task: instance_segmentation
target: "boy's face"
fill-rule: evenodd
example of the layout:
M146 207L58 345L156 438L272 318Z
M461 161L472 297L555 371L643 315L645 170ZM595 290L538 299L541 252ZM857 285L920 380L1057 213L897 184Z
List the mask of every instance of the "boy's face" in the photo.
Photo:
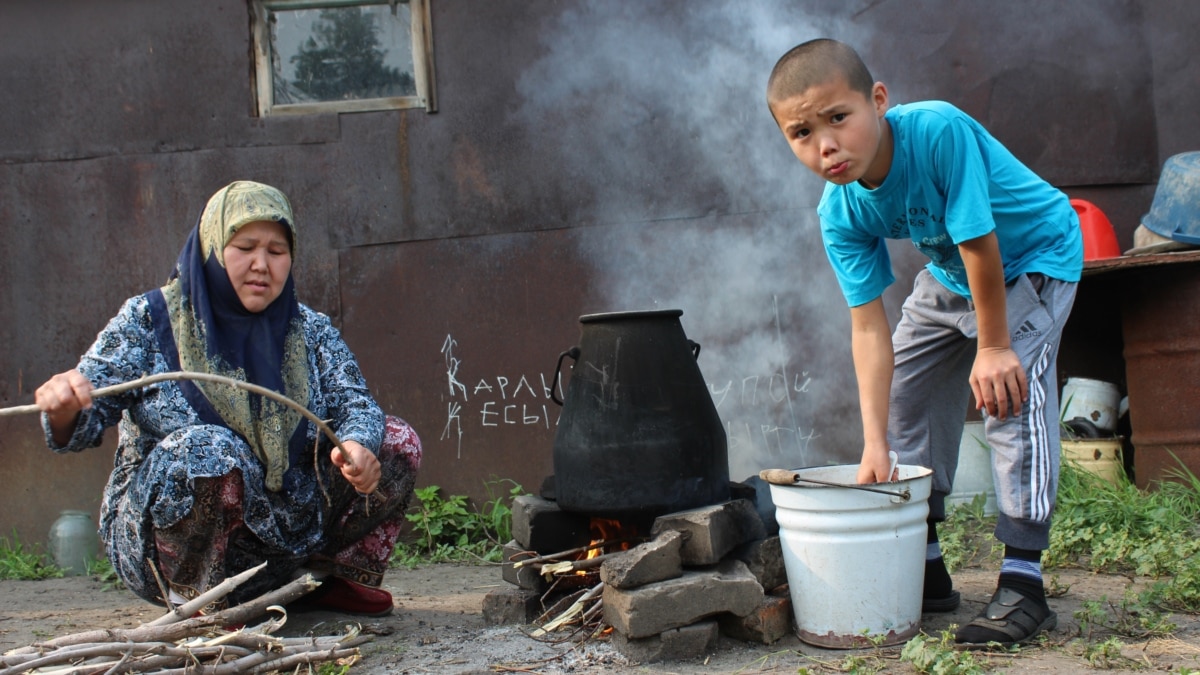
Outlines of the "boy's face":
M809 169L827 181L841 185L861 180L871 189L883 183L890 168L892 147L890 128L882 118L888 107L886 87L881 83L874 83L870 100L848 86L844 77L836 77L828 82L813 86L801 93L773 104L771 108L777 122L796 157Z

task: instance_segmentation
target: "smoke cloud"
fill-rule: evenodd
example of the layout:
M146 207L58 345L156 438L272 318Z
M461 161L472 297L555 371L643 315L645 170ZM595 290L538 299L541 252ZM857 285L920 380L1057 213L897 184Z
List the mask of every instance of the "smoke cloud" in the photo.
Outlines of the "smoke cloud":
M815 209L823 183L795 160L765 106L765 84L776 59L797 43L823 35L853 41L848 26L815 19L785 3L590 3L566 10L538 33L545 36L544 55L519 79L517 121L530 126L553 125L567 141L556 150L562 181L584 181L592 193L584 216L596 226L584 230L584 246L611 311L680 308L687 336L702 345L699 363L729 436L731 477L738 481L767 468L854 461L862 447L856 392L848 344L848 311L822 250Z

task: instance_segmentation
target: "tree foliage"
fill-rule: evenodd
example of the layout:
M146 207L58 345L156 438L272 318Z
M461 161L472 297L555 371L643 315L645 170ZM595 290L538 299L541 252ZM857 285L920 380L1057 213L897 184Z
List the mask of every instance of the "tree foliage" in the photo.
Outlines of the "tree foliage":
M387 51L380 46L376 17L359 7L323 9L312 27L312 33L290 61L295 64L294 87L313 99L323 101L415 95L415 82L411 74L386 65L384 61Z

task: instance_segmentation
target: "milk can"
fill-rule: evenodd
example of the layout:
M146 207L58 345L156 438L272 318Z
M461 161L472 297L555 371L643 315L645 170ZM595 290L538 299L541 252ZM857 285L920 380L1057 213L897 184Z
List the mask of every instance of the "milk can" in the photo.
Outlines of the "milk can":
M611 517L652 516L718 503L730 499L726 433L698 365L699 345L687 339L679 320L682 310L618 312L582 316L580 344L560 355L554 383L566 357L575 359L573 372L566 384L562 411L553 448L557 504L564 510Z
M96 525L87 512L78 510L62 510L60 517L51 525L48 541L52 559L57 566L63 569L65 574L75 576L87 574L87 567L96 560L99 545Z

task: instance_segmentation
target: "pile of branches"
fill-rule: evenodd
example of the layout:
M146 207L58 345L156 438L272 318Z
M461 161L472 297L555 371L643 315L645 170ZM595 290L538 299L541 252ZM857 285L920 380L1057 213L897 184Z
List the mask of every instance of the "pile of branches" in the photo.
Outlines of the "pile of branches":
M125 673L188 674L231 674L284 672L329 661L349 665L360 659L358 646L372 639L353 630L341 636L282 638L271 635L287 621L284 606L317 588L321 583L307 574L284 586L245 603L205 615L199 611L224 599L231 591L264 567L266 563L229 579L191 601L178 606L157 619L130 629L101 629L72 634L9 651L0 657L0 675L32 673L116 675ZM223 628L242 625L266 616L271 618L251 628Z

